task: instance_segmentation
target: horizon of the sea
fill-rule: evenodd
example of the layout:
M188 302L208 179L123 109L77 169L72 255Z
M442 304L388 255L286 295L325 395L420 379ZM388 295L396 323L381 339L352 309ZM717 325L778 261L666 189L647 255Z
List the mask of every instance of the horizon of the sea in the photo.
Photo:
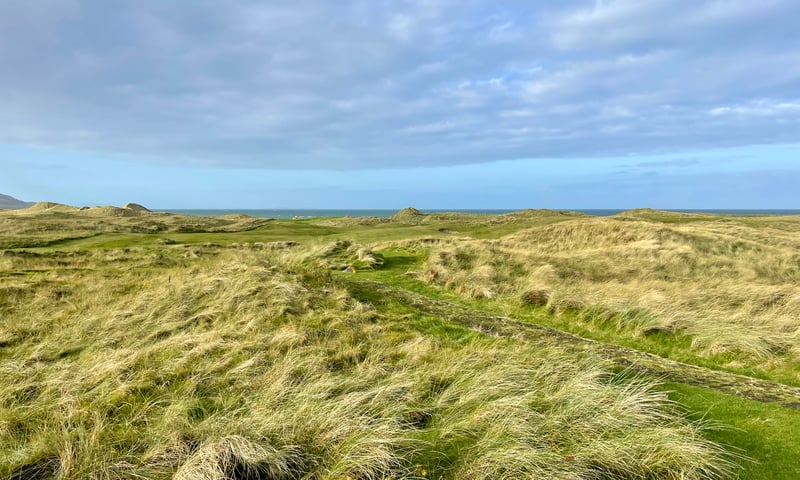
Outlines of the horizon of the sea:
M289 219L323 217L391 217L397 213L398 209L159 209L155 211L168 213L201 216L218 216L234 214L242 214L254 217L282 219ZM800 215L800 209L670 209L665 211L680 213L697 213L739 215ZM486 214L504 214L520 211L524 209L418 209L424 213L463 213ZM611 216L631 209L555 209L553 210L576 212L592 216Z

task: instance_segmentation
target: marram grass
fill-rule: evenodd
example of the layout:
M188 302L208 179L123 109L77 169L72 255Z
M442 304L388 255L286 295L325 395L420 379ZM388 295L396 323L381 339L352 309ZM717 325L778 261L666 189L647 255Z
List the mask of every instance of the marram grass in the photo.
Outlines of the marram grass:
M590 356L568 356L556 346L533 349L513 340L423 334L414 327L414 315L361 303L329 281L330 272L307 261L319 251L166 246L150 250L132 249L34 255L11 254L0 257L3 271L17 274L0 276L0 478L19 479L412 479L422 478L705 479L729 477L734 457L703 437L704 426L690 422L647 381L613 377L605 364Z
M423 281L455 291L465 297L506 299L521 306L545 306L553 313L567 313L638 336L659 332L688 337L691 349L698 354L757 365L782 365L785 371L797 371L800 361L800 224L796 220L766 225L718 221L668 225L621 216L616 218L578 219L519 231L496 240L457 239L440 241L426 250L427 260L416 276Z

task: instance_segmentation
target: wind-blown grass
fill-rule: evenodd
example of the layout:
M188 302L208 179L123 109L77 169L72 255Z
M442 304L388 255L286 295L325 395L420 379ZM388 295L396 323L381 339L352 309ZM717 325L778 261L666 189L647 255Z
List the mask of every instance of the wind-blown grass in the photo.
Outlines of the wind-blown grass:
M431 249L419 278L471 298L505 298L531 307L545 306L553 313L569 313L590 322L601 323L634 335L665 332L691 338L691 349L700 354L767 364L773 361L795 366L800 360L800 257L797 252L800 245L796 223L751 226L743 223L695 221L691 223L668 225L623 216L619 218L582 219L520 231L497 240L444 240Z
M731 456L704 438L702 425L684 420L675 406L649 382L610 375L608 366L590 355L568 357L557 345L532 350L519 341L421 333L415 315L402 310L380 309L356 299L330 281L330 272L308 261L319 256L319 250L172 246L147 249L101 250L43 254L9 253L1 257L3 271L17 274L0 278L0 478L158 478L199 479L294 478L323 479L433 478L474 479L503 478L722 478L731 471Z

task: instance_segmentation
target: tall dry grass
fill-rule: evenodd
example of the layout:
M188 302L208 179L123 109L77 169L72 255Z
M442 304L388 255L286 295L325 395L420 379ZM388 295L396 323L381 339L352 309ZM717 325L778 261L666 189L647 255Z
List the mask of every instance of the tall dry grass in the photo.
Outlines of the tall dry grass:
M377 309L335 286L321 267L305 268L296 249L228 249L174 246L153 250L131 249L43 255L4 254L0 281L0 478L116 479L121 478L229 479L550 478L722 478L730 472L730 455L702 437L702 426L689 422L648 382L615 378L597 358L568 356L556 346L533 350L516 341L420 333L408 312Z
M523 231L495 240L451 240L433 248L420 275L425 281L454 290L468 297L500 297L535 306L546 305L554 312L571 311L588 320L602 322L637 335L655 331L664 331L691 337L694 351L706 355L729 355L769 362L780 357L796 363L800 357L800 239L799 222L773 223L752 226L741 222L721 221L668 225L623 217L598 219L580 219Z

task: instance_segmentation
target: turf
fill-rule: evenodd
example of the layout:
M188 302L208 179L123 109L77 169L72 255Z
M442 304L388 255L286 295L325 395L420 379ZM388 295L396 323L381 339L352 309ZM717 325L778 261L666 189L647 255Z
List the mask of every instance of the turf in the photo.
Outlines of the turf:
M719 426L706 432L708 437L748 456L750 460L741 462L740 478L759 480L800 478L800 443L797 436L800 431L800 411L787 409L717 392L707 389L672 383L668 383L658 387L669 393L670 398L688 409L688 418L705 420Z

